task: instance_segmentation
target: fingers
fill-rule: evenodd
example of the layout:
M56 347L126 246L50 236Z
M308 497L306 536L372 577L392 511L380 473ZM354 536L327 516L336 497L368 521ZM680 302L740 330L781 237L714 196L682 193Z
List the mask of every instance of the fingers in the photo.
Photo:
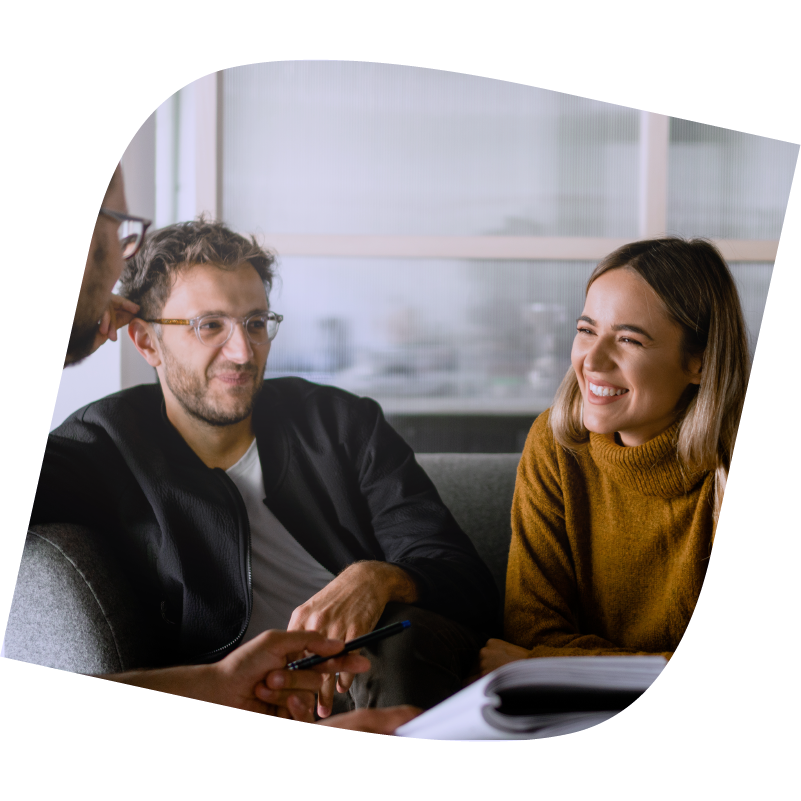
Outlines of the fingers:
M488 645L480 650L479 655L479 664L481 677L492 671L493 652Z
M391 734L399 727L421 713L421 709L410 706L399 706L380 709L362 709L334 716L325 720L319 721L317 725L324 725L343 729L381 734Z
M272 668L280 668L285 665L289 657L305 651L322 656L331 656L341 651L344 646L343 640L330 640L317 632L307 631L291 631L287 632L268 629L240 648L243 656L253 656L264 655L272 658L275 663ZM272 661L268 658L264 661Z
M106 338L108 338L112 320L112 310L110 305L104 311L100 319L98 326L98 334Z
M322 685L318 694L317 707L317 713L322 718L326 718L330 715L332 710L335 682L335 674L324 674Z
M111 303L117 311L124 311L129 313L133 316L138 312L140 307L135 303L124 297L114 294L111 295Z
M314 693L319 691L323 683L324 675L307 670L299 670L295 671L283 670L276 670L269 673L266 678L266 684L267 688L275 690L304 690Z
M496 666L498 654L489 644L479 651L479 662L481 677L492 671Z
M280 716L308 722L314 722L314 711L315 698L314 693L294 690L271 690L261 683L255 687L255 694L258 699L276 708L276 713Z
M127 325L136 315L139 310L139 306L131 301L118 295L111 295L110 309L112 314L112 327L115 331Z
M288 632L304 631L305 614L304 616L304 607L302 606L296 608L291 615L287 627Z
M308 702L293 694L289 696L287 707L293 718L300 721L313 723L315 720L313 712L314 706L314 697Z
M118 330L127 325L135 318L136 314L123 310L116 310L114 326L116 330Z
M366 657L356 654L347 654L336 659L331 659L311 669L320 673L328 673L345 672L354 674L367 672L370 668L370 662Z
M129 323L136 315L139 309L138 305L127 299L117 295L112 294L108 304L99 321L93 348L95 350L108 340L117 341L117 331Z
M347 693L355 676L349 672L339 672L337 680L337 691L341 693Z
M113 304L110 304L104 317L105 318L107 313L109 318L106 336L112 341L117 341L117 329L120 327L117 322L115 308Z
M528 652L524 649L520 647L499 639L490 639L483 648L479 651L479 660L481 675L483 676L507 663L527 658Z

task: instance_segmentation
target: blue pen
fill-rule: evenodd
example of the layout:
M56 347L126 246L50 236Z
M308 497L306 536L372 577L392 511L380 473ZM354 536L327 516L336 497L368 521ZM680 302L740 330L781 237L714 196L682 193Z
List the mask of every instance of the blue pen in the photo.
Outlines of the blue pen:
M343 650L331 656L322 656L316 655L304 658L290 663L285 667L289 670L296 670L307 669L323 663L331 659L337 658L363 646L401 632L411 625L410 620L406 620L388 625L345 643Z

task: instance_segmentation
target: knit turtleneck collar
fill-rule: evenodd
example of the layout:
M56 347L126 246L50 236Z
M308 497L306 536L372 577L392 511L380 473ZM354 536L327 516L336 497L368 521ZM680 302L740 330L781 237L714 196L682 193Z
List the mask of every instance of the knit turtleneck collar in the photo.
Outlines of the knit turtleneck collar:
M676 441L679 425L678 421L660 435L642 445L627 447L619 445L605 436L591 432L589 449L592 459L605 474L616 483L644 495L671 498L686 494L703 479L707 470L693 471L679 460L676 449Z

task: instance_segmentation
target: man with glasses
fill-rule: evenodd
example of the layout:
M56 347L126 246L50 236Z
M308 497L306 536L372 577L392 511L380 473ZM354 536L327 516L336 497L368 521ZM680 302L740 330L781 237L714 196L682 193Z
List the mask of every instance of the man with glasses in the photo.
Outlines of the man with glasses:
M263 380L267 358L282 317L269 308L273 256L220 224L201 220L156 231L123 270L122 294L140 308L128 331L137 349L158 374L160 384L135 387L88 405L51 434L33 513L33 522L79 522L111 533L145 601L153 629L169 662L209 662L268 630L317 631L336 640L348 640L397 620L412 619L408 632L370 647L371 671L358 677L346 669L327 675L318 696L318 714L325 718L332 712L335 683L359 707L411 704L427 708L459 689L498 618L498 597L491 575L438 496L407 445L386 422L376 402L294 378ZM76 464L90 480L76 480Z
M309 721L313 720L314 698L322 683L322 670L345 670L355 673L366 671L370 664L365 658L352 654L332 660L311 670L286 671L286 662L302 653L313 653L326 656L339 653L343 641L329 639L316 632L292 632L269 630L232 650L223 658L210 664L195 664L133 671L100 677L105 679L258 712ZM127 213L121 168L117 166L104 197L92 238L65 360L65 366L77 364L108 340L116 341L117 330L130 322L139 310L139 305L112 293L125 265L140 249L150 221ZM389 734L418 712L410 706L399 706L391 709L362 710L320 721L334 727ZM73 486L88 510L102 500L110 500L115 493L94 483L92 472L79 462L71 463L69 457L55 471L63 469L70 473ZM51 469L46 458L43 474ZM252 320L250 330L259 324Z

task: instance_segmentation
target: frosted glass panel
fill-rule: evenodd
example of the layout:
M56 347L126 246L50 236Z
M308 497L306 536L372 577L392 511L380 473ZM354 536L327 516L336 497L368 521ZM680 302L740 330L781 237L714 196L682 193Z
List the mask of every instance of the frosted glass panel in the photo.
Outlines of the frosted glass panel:
M760 328L773 268L773 264L767 263L731 263L730 267L737 285L748 331L750 351L753 357Z
M289 62L251 65L225 71L223 81L223 218L240 230L286 233L399 235L515 235L636 237L637 215L639 114L635 110L511 83L434 70L378 64L338 62Z
M779 239L799 149L797 145L678 119L671 119L668 167L668 231L679 235L742 239Z
M272 295L271 306L286 316L268 359L268 374L299 374L323 383L331 383L380 400L389 413L523 413L545 409L568 366L575 321L583 305L583 288L594 264L587 262L471 262L453 260L349 259L295 257L282 259L282 281Z
M390 414L523 414L547 409L569 364L576 319L582 311L585 284L595 264L591 262L546 262L311 258L283 258L280 279L271 297L272 308L286 316L268 359L268 375L294 374L376 398ZM770 264L733 264L732 271L738 285L753 347L759 331L772 269Z

